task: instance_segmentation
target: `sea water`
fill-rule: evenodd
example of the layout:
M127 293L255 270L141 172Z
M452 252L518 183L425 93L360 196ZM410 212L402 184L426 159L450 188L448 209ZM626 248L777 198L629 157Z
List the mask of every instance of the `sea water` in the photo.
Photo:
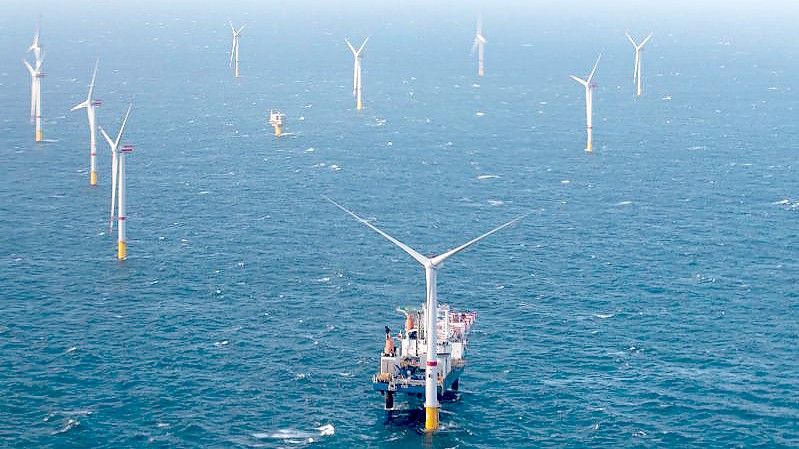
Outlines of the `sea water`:
M649 5L635 16L630 8L501 4L386 5L290 3L137 4L48 2L36 5L8 5L0 23L0 287L0 447L434 447L439 448L572 447L794 447L799 446L798 223L796 39L788 18L797 8L718 11L685 3L671 9ZM458 402L443 404L442 429L430 438L419 433L419 422L386 423L382 398L370 389L387 325L396 331L404 320L395 307L419 305L424 299L424 273L410 257L324 200L329 195L424 254L438 254L523 213L530 216L453 258L439 271L439 301L478 312ZM135 147L127 159L129 260L115 260L115 231L109 234L110 152L98 139L99 186L89 187L86 112L68 110L83 99L97 57L98 124L114 136L129 101L134 106L123 141ZM28 118L30 79L20 61L42 13L44 134L48 142L36 145ZM585 154L584 90L567 75L585 76L601 51L594 102L594 154ZM343 40L369 37L363 65L365 109L356 113L352 95L352 58ZM643 97L633 98L633 52L623 33L656 33L643 54ZM476 78L476 61L469 54L476 16L482 9L486 38L486 77ZM247 26L241 38L241 79L228 67L229 21ZM265 120L273 107L286 114L284 136L276 140Z

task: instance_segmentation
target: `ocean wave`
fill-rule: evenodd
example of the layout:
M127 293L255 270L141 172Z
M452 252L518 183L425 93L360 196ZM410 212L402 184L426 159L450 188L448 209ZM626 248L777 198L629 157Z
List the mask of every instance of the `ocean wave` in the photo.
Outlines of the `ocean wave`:
M55 431L50 434L52 435L56 435L68 432L70 430L80 425L80 421L75 418L68 418L64 423L62 427Z
M289 428L283 429L279 429L273 432L257 432L252 434L253 437L259 439L274 439L285 440L288 442L315 442L317 437L327 437L335 435L335 427L331 424L326 424L316 428L315 431L313 431L294 429Z

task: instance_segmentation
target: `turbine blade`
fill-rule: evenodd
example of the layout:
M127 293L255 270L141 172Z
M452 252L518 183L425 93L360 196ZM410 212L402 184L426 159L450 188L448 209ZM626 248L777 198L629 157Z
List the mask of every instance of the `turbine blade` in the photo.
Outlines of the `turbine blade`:
M474 54L479 44L479 40L476 38L475 37L470 53L472 55Z
M601 58L602 54L600 53L589 75L587 79L587 83L590 83L593 77Z
M114 142L104 129L100 126L99 129L104 138L105 138L111 149L112 153L114 152Z
M367 37L363 42L361 46L359 48L357 52L357 53L359 56L362 50L363 50L367 43L369 39L369 37Z
M234 25L233 27L232 21L229 21L229 24L232 32L235 36L236 31Z
M530 214L529 212L497 227L486 233L479 236L460 246L446 252L431 259L433 266L438 266L450 257L469 248L483 239L515 223Z
M87 103L91 102L92 98L93 92L95 85L96 76L99 63L99 57L94 67L93 73L90 85L89 86L89 91L87 99Z
M41 91L40 82L38 78L36 78L34 83L33 94L33 100L34 108L33 119L41 113L40 109L41 99Z
M75 111L81 109L90 107L89 106L89 100L87 100L73 107L70 111Z
M28 61L23 59L22 61L28 70L31 76L34 76L35 74L34 68L32 67Z
M625 31L625 35L632 45L637 48L638 46L631 36L627 33Z
M358 54L354 47L348 39L345 39L345 41L347 45L355 57L357 57Z
M361 85L361 80L362 74L360 60L357 64L356 77L356 84L355 82L356 88L356 97L357 95L357 89L360 89Z
M32 82L31 89L31 107L30 118L32 122L35 119L36 113L36 79L34 78Z
M418 262L424 266L429 260L429 259L403 243L394 238L370 223L366 220L360 217L353 212L347 209L330 198L323 195L323 197L337 207L350 215L363 224L375 231L389 241L393 243L412 257Z
M641 43L641 44L636 47L639 49L640 49L652 38L653 34L654 33L650 33Z
M114 211L116 204L116 197L118 178L118 159L117 152L112 149L112 188L111 209L109 219L109 233L113 232L114 216Z
M358 66L358 61L356 57L354 64L353 79L353 96L355 96L358 82L358 71L359 73Z
M245 29L247 25L246 24L242 26L236 33L238 35L240 35L244 29Z
M126 124L132 108L132 104L131 102L127 111L118 134L114 145L116 151L116 149L118 149L119 144L123 135Z

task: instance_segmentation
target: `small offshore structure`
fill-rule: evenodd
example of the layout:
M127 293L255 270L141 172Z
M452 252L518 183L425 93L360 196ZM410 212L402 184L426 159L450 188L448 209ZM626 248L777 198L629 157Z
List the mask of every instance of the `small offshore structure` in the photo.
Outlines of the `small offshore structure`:
M274 129L274 135L279 138L282 134L282 131L285 115L279 111L274 109L270 111L269 119L269 123Z
M85 108L87 111L88 122L90 133L90 140L89 144L90 154L90 186L97 186L96 157L96 108L102 105L102 100L93 98L93 93L99 60L98 60L95 65L88 93L87 99L83 102L73 107L70 111L74 111Z
M570 75L570 77L585 87L586 106L586 121L587 141L585 151L591 154L593 147L592 111L593 101L593 91L596 85L592 83L592 80L602 55L600 54L586 80L584 80L574 75Z
M42 118L41 87L41 78L47 76L43 73L42 68L44 57L40 43L40 26L38 23L34 36L33 41L27 52L34 52L34 62L32 66L28 61L23 59L24 64L28 70L31 76L31 121L35 122L35 143L43 142Z
M101 133L109 145L112 153L112 188L111 211L109 226L109 233L113 232L113 224L115 220L118 221L118 241L117 256L118 260L122 261L126 260L127 256L126 221L126 182L125 155L133 151L133 147L130 145L119 146L132 108L132 104L130 104L119 131L117 135L116 139L112 139L101 126L100 129ZM115 206L119 215L114 216Z
M394 339L390 334L390 330L386 326L386 342L380 361L380 370L372 379L373 389L383 395L385 400L385 409L390 415L395 408L395 395L406 394L411 398L422 398L425 393L425 362L427 358L427 335L425 309L423 304L419 309L409 311L399 310L406 316L404 332L400 332L396 338L400 341L399 350L395 349ZM448 305L439 305L436 314L436 325L437 357L440 368L436 381L437 396L441 398L452 396L459 388L459 379L466 362L465 357L469 332L477 317L477 312L459 312L451 311Z
M243 25L242 27L237 30L233 25L231 21L229 23L232 33L232 45L230 55L229 67L233 67L234 71L234 78L240 78L239 63L239 41L241 33L245 29L247 25Z
M636 90L636 97L640 97L642 94L641 60L641 54L644 46L651 38L654 34L650 33L639 45L628 33L624 33L634 48L635 52L634 72L633 77L634 83Z
M439 328L438 314L441 310L438 305L437 288L437 274L443 263L451 257L469 248L485 238L521 220L526 214L516 218L459 246L438 255L427 257L378 228L370 222L326 196L324 198L407 253L424 268L426 283L426 300L423 314L417 318L425 320L420 330L431 329L423 334L424 352L419 352L419 329L417 329L414 345L417 357L424 353L424 388L425 430L429 432L439 429L439 385L444 390L451 387L460 374L453 362L452 344L458 342L449 339L447 328L450 322L446 312L444 316L444 338L441 344L438 343L438 331L431 331ZM418 373L422 359L420 357L411 373L404 376L409 381ZM386 349L391 349L393 342L387 334ZM462 341L459 361L463 359L463 350L465 346ZM445 369L439 372L439 362ZM387 372L390 376L393 368L387 368ZM410 349L411 340L407 339L407 344ZM475 320L472 316L469 324ZM414 382L414 388L419 386ZM396 378L402 380L401 376Z
M355 48L347 38L345 41L352 53L354 58L353 81L353 95L356 99L356 110L361 111L363 108L362 93L362 63L363 51L369 39L368 36L357 50Z
M484 74L484 48L487 41L482 32L482 16L478 16L477 24L477 28L471 51L473 55L477 49L478 55L478 76L483 78Z

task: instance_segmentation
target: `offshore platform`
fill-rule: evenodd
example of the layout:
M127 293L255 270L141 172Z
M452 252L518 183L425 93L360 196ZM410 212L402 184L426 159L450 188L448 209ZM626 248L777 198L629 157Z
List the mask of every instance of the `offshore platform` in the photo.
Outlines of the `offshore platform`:
M274 135L279 138L282 134L283 123L285 115L279 111L274 109L270 111L268 122L274 129Z
M380 360L379 372L372 377L373 390L379 391L385 400L385 410L391 414L395 409L396 394L404 394L411 401L424 398L427 354L427 339L429 330L425 328L425 309L424 305L418 309L408 311L399 309L406 316L404 330L395 337L399 344L395 346L395 338L391 334L390 329L386 326L386 341ZM435 331L437 345L436 354L439 370L436 381L438 398L445 398L458 391L460 377L466 362L465 357L469 332L477 317L477 312L457 312L450 310L449 305L438 305Z

